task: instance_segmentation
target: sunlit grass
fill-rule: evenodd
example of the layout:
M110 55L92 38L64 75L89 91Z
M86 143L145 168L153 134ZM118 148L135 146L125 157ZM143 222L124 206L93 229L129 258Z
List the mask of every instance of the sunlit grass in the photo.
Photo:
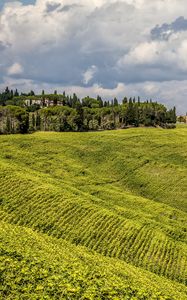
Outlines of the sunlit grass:
M174 130L168 130L149 128L142 128L114 131L79 133L48 133L40 132L30 135L20 135L0 136L0 219L5 222L31 228L36 231L51 236L51 243L56 243L56 239L65 240L75 245L81 245L94 252L93 259L96 254L108 257L106 264L113 258L117 259L119 264L128 264L141 268L142 272L150 272L182 284L186 284L187 256L186 235L187 227L187 128L179 126ZM154 277L155 282L160 277Z

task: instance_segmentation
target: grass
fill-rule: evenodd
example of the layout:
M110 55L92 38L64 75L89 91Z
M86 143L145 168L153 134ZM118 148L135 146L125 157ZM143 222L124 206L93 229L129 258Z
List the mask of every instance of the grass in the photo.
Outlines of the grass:
M84 254L79 259L79 265L77 271L89 263L84 261L84 255L91 257L90 272L95 272L93 262L102 261L97 268L102 274L103 268L102 264L106 264L107 275L105 279L108 291L116 290L112 285L111 274L116 274L116 285L120 287L116 294L103 297L97 288L95 294L92 290L88 299L165 299L156 297L157 293L167 296L173 291L173 298L166 299L185 299L186 293L185 287L187 276L187 186L187 126L179 127L174 130L167 130L148 128L141 128L115 131L80 133L46 133L40 132L30 135L18 135L0 136L0 214L1 226L5 228L3 237L4 249L9 248L10 239L15 241L10 247L11 251L16 247L18 252L22 250L23 257L28 252L32 260L35 255L30 243L25 242L27 234L38 241L37 247L42 249L38 259L46 262L48 269L51 261L43 257L43 250L47 256L51 250L44 247L44 240L49 241L51 248L56 249L57 255L62 251L66 252L73 251L75 256L79 256L80 249ZM33 288L35 284L31 282L33 299L46 299L47 295L55 299L73 299L71 294L63 295L61 289L57 287L60 282L64 280L61 276L55 288L61 296L50 296L45 287L45 298L37 298L37 294ZM150 288L152 294L145 294L147 298L141 298L138 288L138 279L142 276L140 287L147 293ZM78 276L72 274L76 279L72 282L70 278L66 281L80 288ZM133 270L130 276L131 280L125 291L127 281L124 276L129 270ZM119 279L115 270L116 263L123 274ZM87 279L87 289L95 289L92 281ZM85 290L75 296L75 299L83 299ZM23 229L25 244L19 241L18 236L22 234ZM151 290L151 284L147 277L152 278L152 284L156 286L155 290ZM11 266L7 270L6 276L11 276ZM15 294L19 291L15 283ZM161 281L166 282L161 289ZM73 267L73 260L68 263ZM20 272L17 265L15 272ZM55 267L53 271L59 274ZM33 275L34 280L39 275ZM12 298L11 291L8 297ZM44 277L41 282L46 282ZM137 289L133 298L132 294ZM25 267L28 263L24 261Z

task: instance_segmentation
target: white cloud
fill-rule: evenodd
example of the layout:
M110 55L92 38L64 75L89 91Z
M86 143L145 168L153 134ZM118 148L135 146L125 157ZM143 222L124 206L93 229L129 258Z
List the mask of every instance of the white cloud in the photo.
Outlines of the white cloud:
M187 70L187 40L184 40L180 46L178 50L178 51L177 55L179 59L179 63L182 69Z
M176 79L175 76L178 76L178 72L183 71L187 72L187 55L186 57L187 49L187 32L175 34L169 41L165 40L149 41L141 43L132 48L129 52L120 58L117 63L117 66L122 69L125 69L126 66L142 66L146 71L146 67L152 67L168 72L168 70L173 70L173 80ZM186 77L187 74L183 75Z
M83 82L84 84L88 84L93 78L95 74L97 71L97 67L94 65L91 66L91 67L86 70L83 74Z
M9 67L7 71L7 74L10 75L19 75L23 73L23 66L22 68L21 64L17 63L15 63Z
M163 43L159 42L143 42L145 43L141 43L133 49L126 55L121 59L119 61L119 65L122 64L151 64L155 63L158 59L163 48Z
M180 88L181 97L185 97L184 81L187 77L187 31L172 33L168 41L152 40L151 31L157 24L162 28L164 23L172 24L180 15L187 19L187 4L186 0L157 0L38 0L32 5L24 5L19 1L7 2L5 7L0 13L0 55L3 66L1 67L0 82L4 85L17 83L24 87L20 82L12 80L20 75L28 88L32 87L39 90L44 86L48 89L62 86L65 90L71 87L86 93L100 93L108 97L119 96L128 91L134 94L139 93L153 98L159 95L163 95L160 89L161 85L165 93L162 98L165 103L169 101L181 103L186 111L187 109L185 102L177 96L175 101L171 82L175 82L175 89ZM168 87L168 93L165 92Z

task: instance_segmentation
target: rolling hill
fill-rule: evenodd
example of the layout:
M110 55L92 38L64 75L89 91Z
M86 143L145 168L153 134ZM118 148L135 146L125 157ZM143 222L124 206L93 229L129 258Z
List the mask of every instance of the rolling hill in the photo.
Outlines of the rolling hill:
M65 133L39 132L29 135L18 135L0 136L0 223L1 261L2 299L187 299L187 293L187 139L187 127L183 126L173 130L167 130L151 128L142 128L114 131L79 133Z

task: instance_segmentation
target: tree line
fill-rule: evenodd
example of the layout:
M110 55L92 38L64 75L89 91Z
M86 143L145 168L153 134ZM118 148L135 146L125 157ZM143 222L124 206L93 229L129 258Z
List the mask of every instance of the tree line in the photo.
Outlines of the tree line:
M160 126L164 128L174 128L176 121L176 111L175 107L168 110L164 105L151 100L142 102L140 98L124 97L120 104L116 97L110 101L103 100L99 95L96 99L88 96L80 100L75 93L71 96L65 94L67 93L59 94L55 90L53 94L47 94L43 91L40 95L35 95L34 91L19 94L18 90L13 91L7 87L0 95L0 133L26 133L39 130L46 131L77 131L121 129L130 127L149 126Z

